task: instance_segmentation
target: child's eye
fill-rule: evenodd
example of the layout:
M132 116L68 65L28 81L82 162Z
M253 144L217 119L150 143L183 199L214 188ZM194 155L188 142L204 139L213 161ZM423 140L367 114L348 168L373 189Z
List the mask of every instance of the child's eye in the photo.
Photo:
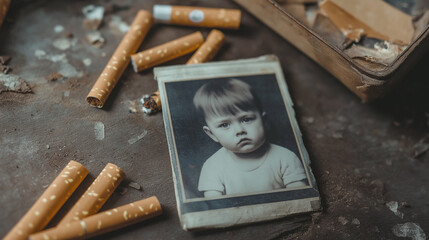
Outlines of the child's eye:
M217 126L220 128L226 128L230 125L227 123L222 123Z
M248 122L252 121L253 119L254 118L245 117L247 118L243 118L242 121L243 122L247 123Z

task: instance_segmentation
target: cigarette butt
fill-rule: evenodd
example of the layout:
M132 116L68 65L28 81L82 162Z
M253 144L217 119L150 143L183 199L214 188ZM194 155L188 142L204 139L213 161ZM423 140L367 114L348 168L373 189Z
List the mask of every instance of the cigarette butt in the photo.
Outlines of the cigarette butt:
M0 0L0 28L4 20L8 10L10 4L10 0Z
M162 208L157 198L154 196L133 203L99 213L83 219L79 221L75 221L31 235L28 239L33 240L58 239L66 240L75 239L84 239L96 236L148 219L162 214Z
M90 105L100 108L102 108L108 97L124 71L129 63L131 55L136 52L151 26L153 22L153 17L148 11L140 10L132 23L128 32L124 37L103 71L97 80L87 97L86 100Z
M80 220L87 217L92 215L98 212L114 191L118 187L120 183L125 177L125 173L117 166L113 164L108 163L102 171L93 182L92 184L81 197L62 220L59 224L60 225L76 220Z
M154 5L153 10L154 18L165 22L171 24L202 27L219 28L238 29L240 25L241 19L241 11L236 9L205 8L201 7L180 6L164 5Z
M187 64L196 64L204 62L207 62L213 59L222 46L225 40L225 36L222 32L215 29L213 29L209 34L206 40L188 61Z
M160 64L176 58L187 54L197 49L204 41L203 37L200 31L188 35L166 43L144 51L135 54L131 56L131 60L134 70L134 71L138 72Z
M160 93L158 89L157 91L153 92L150 96L144 97L143 110L145 113L150 114L152 114L161 111L162 107L160 97Z
M30 234L37 232L43 229L49 222L82 181L87 175L88 171L84 166L79 163L71 160L68 164L34 204L24 216L2 240L26 240Z

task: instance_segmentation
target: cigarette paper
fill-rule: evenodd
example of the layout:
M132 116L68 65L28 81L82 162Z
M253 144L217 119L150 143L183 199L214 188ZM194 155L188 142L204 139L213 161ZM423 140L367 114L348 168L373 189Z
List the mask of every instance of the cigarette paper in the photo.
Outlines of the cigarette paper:
M124 178L125 174L119 167L113 164L108 163L92 184L81 197L61 221L59 225L67 223L76 220L80 220L87 217L92 215L98 212Z
M219 51L225 40L225 35L220 31L213 29L209 34L206 40L201 46L188 61L187 64L196 64L209 61L212 60L217 53Z
M171 24L203 27L218 28L238 29L240 25L241 17L241 11L234 9L207 8L199 7L181 6L163 5L154 5L153 10L154 18Z
M43 229L49 222L82 181L87 175L88 171L84 166L79 163L71 160L68 164L34 204L24 216L2 240L26 240L30 234L37 232Z
M8 10L10 4L10 0L0 0L0 28L2 24Z
M204 41L203 37L200 31L188 35L166 43L150 49L140 52L131 56L131 60L134 70L134 71L138 72L160 64L184 55L189 53L197 49Z
M153 16L148 12L140 9L129 30L122 40L112 57L92 88L86 99L89 104L98 108L102 108L108 97L111 92L129 63L131 54L135 53L142 42L153 22Z
M162 213L162 208L157 198L153 196L139 201L106 211L90 216L79 221L75 221L31 235L29 239L34 240L57 239L67 240L76 239L85 239L105 233L133 224L159 215Z

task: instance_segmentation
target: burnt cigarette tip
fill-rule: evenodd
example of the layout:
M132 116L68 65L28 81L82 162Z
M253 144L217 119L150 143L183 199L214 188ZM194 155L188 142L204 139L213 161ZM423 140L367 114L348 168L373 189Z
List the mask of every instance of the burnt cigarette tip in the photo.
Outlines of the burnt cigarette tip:
M131 62L133 69L136 73L138 72L138 68L137 64L134 59L135 58L131 57Z
M88 96L86 99L86 100L90 105L94 107L101 108L103 107L103 105L102 101L96 98L97 97Z

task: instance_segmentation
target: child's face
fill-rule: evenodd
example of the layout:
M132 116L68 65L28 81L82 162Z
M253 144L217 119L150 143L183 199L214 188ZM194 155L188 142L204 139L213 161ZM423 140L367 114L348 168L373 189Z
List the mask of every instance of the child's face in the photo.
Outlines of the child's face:
M249 153L254 151L264 144L266 138L263 120L264 113L261 114L259 111L241 111L234 115L230 114L217 116L210 116L206 118L207 126L203 127L204 131L215 141L220 143L225 148L235 153Z

